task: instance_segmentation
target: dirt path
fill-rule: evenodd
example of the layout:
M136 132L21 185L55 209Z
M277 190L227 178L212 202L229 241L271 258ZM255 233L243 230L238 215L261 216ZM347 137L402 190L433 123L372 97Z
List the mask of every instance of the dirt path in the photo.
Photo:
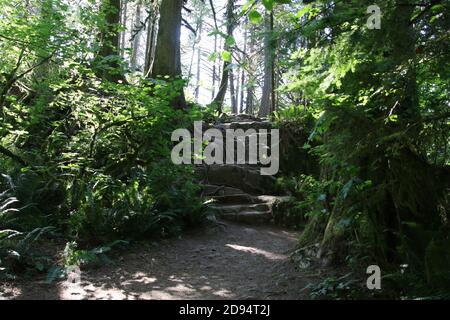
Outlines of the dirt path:
M304 299L309 297L301 290L309 280L295 269L288 258L288 253L296 243L297 233L270 226L249 226L227 223L223 230L216 229L212 232L199 232L188 234L179 239L167 240L154 245L144 245L136 246L113 264L93 270L83 271L81 285L69 285L65 282L49 285L42 282L25 283L17 286L3 287L3 298L16 299Z

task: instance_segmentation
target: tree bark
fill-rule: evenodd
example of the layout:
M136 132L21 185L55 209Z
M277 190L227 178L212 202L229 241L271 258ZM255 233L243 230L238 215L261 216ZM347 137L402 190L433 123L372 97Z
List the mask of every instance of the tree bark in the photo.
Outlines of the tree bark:
M158 3L154 0L152 0L151 4L150 13L151 17L149 18L148 25L147 33L146 48L145 62L144 73L145 77L148 77L152 70L154 58L156 43L157 20L158 10Z
M240 97L240 113L244 113L244 109L245 81L245 68L242 68L241 74L241 78ZM248 32L247 28L248 24L247 22L246 25L244 29L244 44L243 53L242 58L243 56L243 62L246 63L247 61L247 48L248 36Z
M200 45L202 32L202 23L200 22L198 30L197 49L197 66L196 79L195 98L197 102L198 100L200 91L201 71L201 55L202 53Z
M100 9L105 16L104 24L101 29L101 33L100 37L101 41L100 48L97 59L100 63L100 72L99 76L107 80L114 82L124 81L124 78L119 69L120 67L119 61L120 57L120 51L119 47L120 41L120 35L119 28L121 17L121 5L120 0L103 0Z
M215 58L213 62L212 73L212 99L214 99L215 95L216 77L217 72L216 71L216 60ZM218 39L217 38L217 34L215 34L214 37L214 54L218 53L217 52L217 43Z
M135 31L137 32L135 35L133 42L133 46L132 55L130 61L131 68L135 70L137 68L138 56L140 46L140 42L141 32L139 31ZM141 7L142 3L141 0L139 0L136 5L135 19L134 24L134 30L138 30L141 28Z
M266 15L265 22L264 49L264 78L263 93L259 113L259 117L267 117L274 109L273 105L274 101L273 97L274 83L274 66L275 50L272 39L273 25L273 12Z
M127 16L128 10L128 2L127 0L123 0L122 3L121 7L123 12L121 15L122 19L121 18L121 22L122 26L126 29L121 33L120 50L121 56L123 58L125 57L126 39Z
M237 106L236 98L235 81L234 73L232 69L230 69L229 72L230 90L230 96L232 112L233 114L237 114L238 113Z
M168 76L173 80L181 78L181 52L180 41L182 14L183 0L162 0L160 11L160 18L158 32L158 36L156 48L154 66L152 72L152 78L156 79L159 76ZM180 88L177 97L172 102L172 106L178 109L182 109L186 108L186 103L183 89Z
M246 95L245 109L245 113L253 115L254 113L254 77L255 67L250 60L249 67ZM249 32L250 41L249 42L249 59L251 60L252 59L254 54L255 48L254 26L251 26Z
M223 65L221 83L220 82L219 90L211 105L215 107L220 112L222 112L223 104L227 90L229 78L229 74L230 62L224 60ZM234 29L235 25L234 16L234 0L228 0L226 12L227 28L227 36L232 36ZM231 48L225 39L224 51L230 51Z

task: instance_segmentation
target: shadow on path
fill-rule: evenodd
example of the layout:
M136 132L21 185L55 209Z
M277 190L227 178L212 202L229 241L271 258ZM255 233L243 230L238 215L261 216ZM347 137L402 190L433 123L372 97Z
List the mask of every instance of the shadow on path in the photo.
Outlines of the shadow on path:
M21 299L301 299L307 298L306 293L301 290L310 280L294 269L288 257L289 252L295 245L299 234L274 227L262 226L247 226L227 223L226 229L205 233L205 231L188 234L182 238L166 240L153 245L149 244L134 247L130 252L124 254L115 264L83 272L81 284L68 286L65 282L52 285L40 283L28 283L16 289L18 294L12 294L12 298Z

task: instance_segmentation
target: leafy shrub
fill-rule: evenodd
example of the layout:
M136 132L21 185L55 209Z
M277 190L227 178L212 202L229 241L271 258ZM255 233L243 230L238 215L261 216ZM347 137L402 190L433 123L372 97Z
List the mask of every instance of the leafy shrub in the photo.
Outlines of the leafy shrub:
M24 226L16 229L15 227L19 226L20 216L25 207L18 208L19 201L15 197L11 197L11 190L6 190L0 194L0 275L10 277L16 272L28 267L34 268L38 271L43 271L50 262L48 258L35 253L33 249L34 244L44 235L53 231L53 227L38 227L30 230L24 229Z
M177 166L171 163L170 154L172 147L171 134L174 129L191 127L193 121L201 119L202 113L196 105L186 111L172 109L170 102L176 92L172 87L180 84L166 82L162 79L152 82L141 80L141 84L129 86L100 81L91 71L80 64L72 62L66 78L54 78L48 80L49 95L36 99L34 108L25 108L18 103L8 111L9 126L2 129L1 143L15 155L0 164L0 169L10 175L9 182L0 184L0 190L5 191L23 205L20 215L8 206L15 203L13 198L4 203L3 217L15 216L10 222L13 231L2 232L2 237L12 238L21 235L30 241L42 234L37 230L48 232L47 226L64 232L83 247L90 247L120 239L130 239L166 236L176 234L187 227L199 225L204 216L203 207L198 197L193 168L186 166ZM31 232L30 237L24 232Z

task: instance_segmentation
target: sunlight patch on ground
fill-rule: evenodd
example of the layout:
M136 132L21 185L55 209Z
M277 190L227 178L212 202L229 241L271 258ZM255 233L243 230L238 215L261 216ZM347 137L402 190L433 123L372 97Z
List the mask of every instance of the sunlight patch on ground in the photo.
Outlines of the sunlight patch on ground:
M219 297L224 298L233 298L234 296L234 294L230 291L225 289L222 289L215 291L213 294Z
M98 300L116 300L133 299L133 297L125 294L123 290L116 288L108 288L96 287L92 284L88 286L83 286L72 284L61 284L59 290L59 298L65 300L77 300L88 299L94 297Z
M122 285L132 285L137 283L144 284L151 284L156 282L157 280L156 278L152 277L143 277L139 278L136 278L132 280L129 280L122 282Z
M22 294L22 289L12 286L2 286L4 285L0 286L0 300L7 300L11 298L11 297L18 296Z
M231 244L226 244L226 246L235 250L263 256L268 259L273 260L282 260L286 259L286 255L278 254L263 250L257 248L244 246Z

